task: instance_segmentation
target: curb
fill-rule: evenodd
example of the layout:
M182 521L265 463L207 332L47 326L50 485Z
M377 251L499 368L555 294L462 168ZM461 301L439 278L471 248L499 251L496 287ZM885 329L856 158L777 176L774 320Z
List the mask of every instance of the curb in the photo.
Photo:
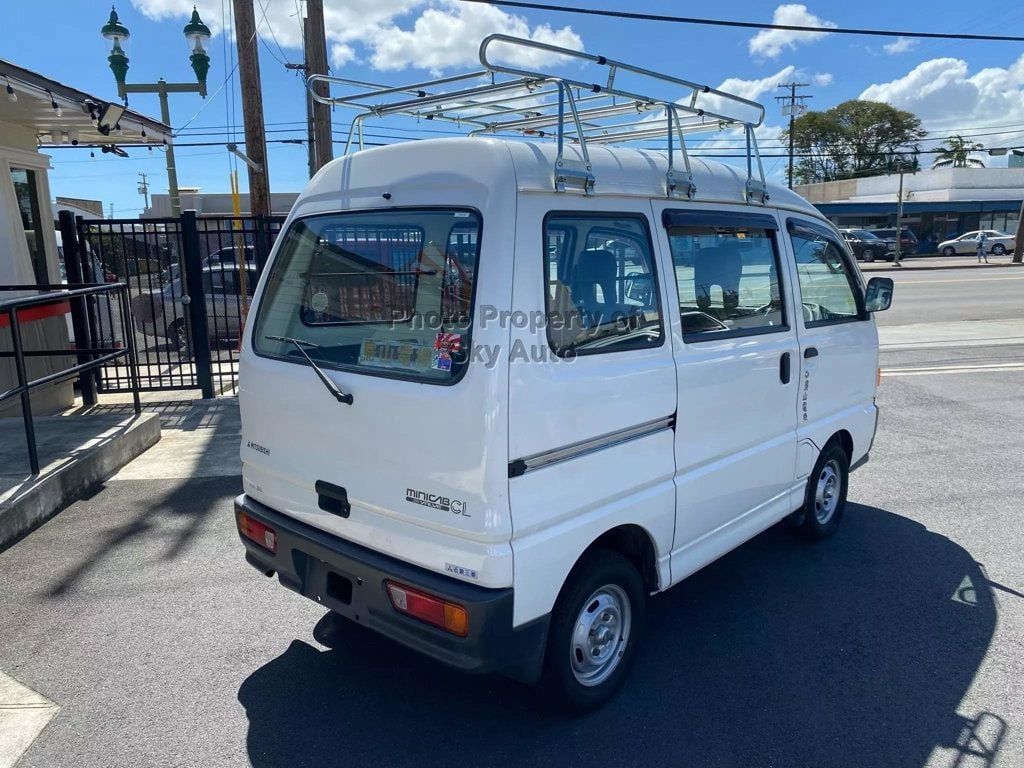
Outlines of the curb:
M0 505L0 553L77 499L89 488L109 478L121 468L159 441L161 434L159 414L144 413L126 424L119 433L97 446L82 452L52 472L45 473L31 482L14 497Z
M934 265L936 264L924 264L918 265L914 260L902 259L903 267L894 267L890 261L883 267L867 267L862 263L858 263L862 273L876 272L903 271L926 271L949 270L980 269L1003 268L1010 267L1017 268L1024 267L1024 263L997 263L983 264L973 263Z

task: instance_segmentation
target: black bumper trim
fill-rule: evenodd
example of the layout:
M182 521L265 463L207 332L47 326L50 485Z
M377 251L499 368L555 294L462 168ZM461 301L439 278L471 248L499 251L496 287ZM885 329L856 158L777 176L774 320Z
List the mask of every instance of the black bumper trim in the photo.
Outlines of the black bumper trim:
M530 683L540 676L549 621L548 615L518 628L512 628L513 590L487 588L463 582L366 548L279 513L243 494L235 499L236 523L238 510L274 529L277 537L276 555L239 535L246 549L246 561L265 575L277 572L281 584L352 620L439 661L465 671L479 673L496 671ZM389 578L464 606L469 614L469 635L461 638L393 610L384 583ZM351 589L337 589L338 579L351 583Z

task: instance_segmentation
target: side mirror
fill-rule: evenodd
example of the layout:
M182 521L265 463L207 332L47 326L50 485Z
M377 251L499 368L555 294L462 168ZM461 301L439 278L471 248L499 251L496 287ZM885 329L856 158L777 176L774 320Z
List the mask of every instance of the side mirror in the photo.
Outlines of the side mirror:
M870 313L879 312L889 309L891 305L894 284L892 278L882 277L872 277L868 282L865 293L865 310Z

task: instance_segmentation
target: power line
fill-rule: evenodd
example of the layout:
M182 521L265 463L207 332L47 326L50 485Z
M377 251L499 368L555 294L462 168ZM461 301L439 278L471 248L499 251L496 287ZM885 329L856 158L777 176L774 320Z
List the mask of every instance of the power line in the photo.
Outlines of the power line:
M576 7L567 7L543 3L529 2L522 0L459 0L464 2L496 6L623 19L737 28L778 30L802 32L929 39L986 41L1024 42L1024 36L884 30L765 23L678 16Z

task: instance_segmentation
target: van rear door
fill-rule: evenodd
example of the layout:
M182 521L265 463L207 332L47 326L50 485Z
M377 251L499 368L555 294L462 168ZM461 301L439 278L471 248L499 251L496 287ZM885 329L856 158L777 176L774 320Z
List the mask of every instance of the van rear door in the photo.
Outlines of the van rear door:
M289 226L260 291L242 357L241 390L245 492L272 508L333 533L435 570L461 569L482 585L491 577L482 566L490 544L508 540L507 487L502 369L469 363L473 342L487 343L487 330L472 327L474 297L487 294L476 282L483 224L479 213L467 208L419 208L324 214L297 219ZM350 405L336 400L307 360L306 355L337 388L353 396ZM511 294L505 279L503 307ZM454 545L466 551L458 557L451 554Z

